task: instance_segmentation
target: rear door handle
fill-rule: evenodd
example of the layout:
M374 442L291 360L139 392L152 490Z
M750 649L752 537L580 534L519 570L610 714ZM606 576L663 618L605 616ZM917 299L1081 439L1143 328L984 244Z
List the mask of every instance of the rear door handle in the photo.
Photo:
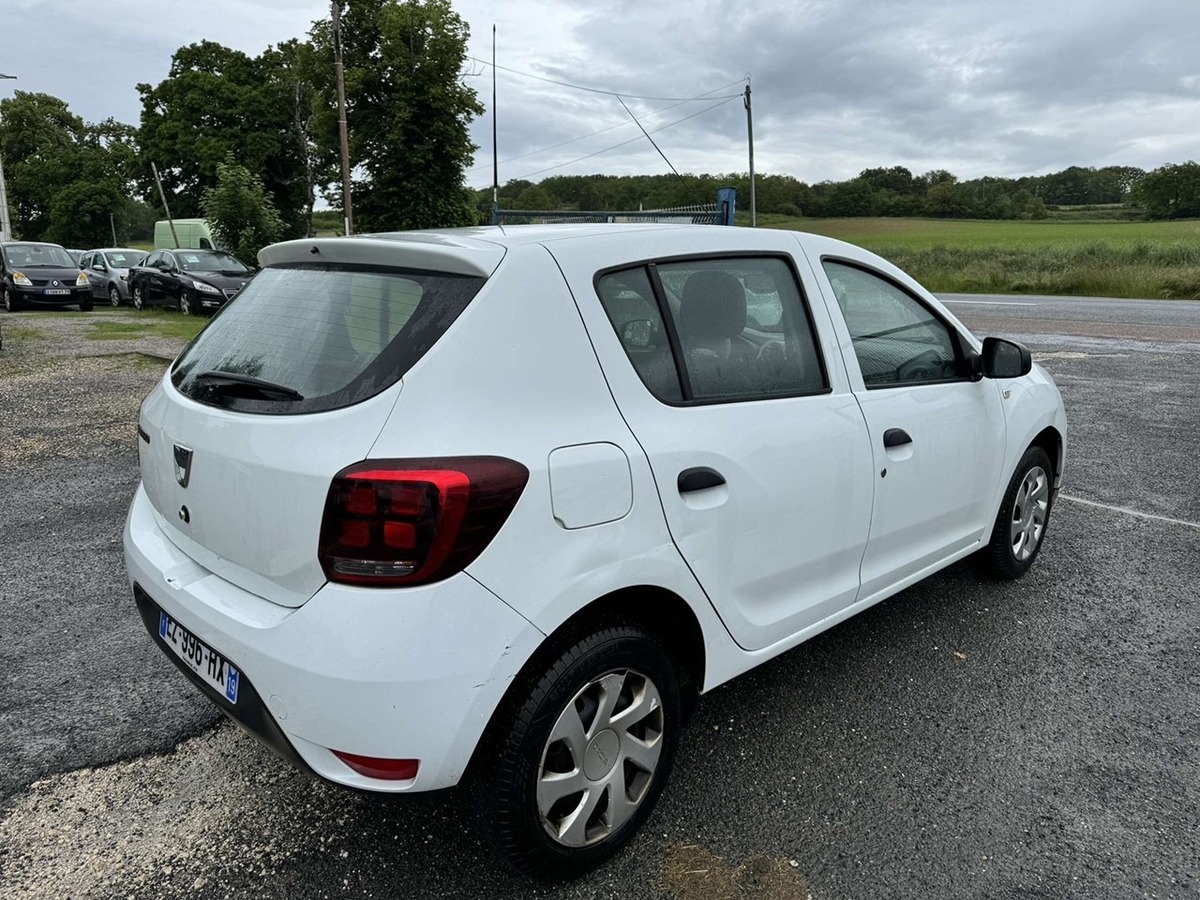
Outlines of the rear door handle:
M677 481L678 490L681 494L703 490L726 484L724 477L714 469L707 467L694 467L685 470L679 474Z
M883 436L883 444L885 448L890 448L897 447L912 443L912 439L908 433L902 429L898 428L891 428L886 430Z

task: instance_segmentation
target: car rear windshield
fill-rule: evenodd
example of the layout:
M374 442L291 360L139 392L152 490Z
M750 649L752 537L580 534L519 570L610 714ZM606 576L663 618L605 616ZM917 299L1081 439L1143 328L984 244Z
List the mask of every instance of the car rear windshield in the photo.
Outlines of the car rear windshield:
M395 383L435 344L483 286L484 278L443 273L343 266L307 265L264 268L185 350L173 367L171 381L180 392L202 403L240 411L268 414L297 414L341 408L368 399Z

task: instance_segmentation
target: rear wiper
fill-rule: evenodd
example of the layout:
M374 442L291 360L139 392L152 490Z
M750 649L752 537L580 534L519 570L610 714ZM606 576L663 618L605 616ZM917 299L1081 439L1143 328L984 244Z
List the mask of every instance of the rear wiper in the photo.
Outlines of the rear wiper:
M209 385L215 390L247 387L252 388L263 394L274 394L289 400L303 400L304 396L292 388L244 374L217 370L209 370L195 377L197 381L201 381Z

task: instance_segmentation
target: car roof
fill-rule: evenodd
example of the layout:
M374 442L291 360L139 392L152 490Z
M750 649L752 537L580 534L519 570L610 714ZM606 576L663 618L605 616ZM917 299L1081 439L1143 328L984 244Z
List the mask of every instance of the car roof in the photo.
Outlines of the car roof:
M604 243L606 253L622 255L625 250L632 252L649 240L695 237L700 247L712 250L715 238L727 236L731 248L752 249L759 243L765 245L782 233L803 237L804 233L672 223L577 223L546 225L482 226L466 228L354 235L346 237L300 239L273 245L260 252L259 263L263 266L314 261L315 254L324 262L387 264L393 259L400 265L488 277L495 270L507 251L521 246L557 243Z

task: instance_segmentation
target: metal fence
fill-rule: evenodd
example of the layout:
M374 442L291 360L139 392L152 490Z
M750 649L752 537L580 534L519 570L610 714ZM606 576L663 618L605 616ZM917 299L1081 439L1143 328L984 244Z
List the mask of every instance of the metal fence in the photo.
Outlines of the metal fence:
M524 210L493 208L493 225L590 223L613 223L646 222L680 224L733 225L736 200L736 189L724 188L718 194L718 200L714 203L650 210L586 211L572 210Z

